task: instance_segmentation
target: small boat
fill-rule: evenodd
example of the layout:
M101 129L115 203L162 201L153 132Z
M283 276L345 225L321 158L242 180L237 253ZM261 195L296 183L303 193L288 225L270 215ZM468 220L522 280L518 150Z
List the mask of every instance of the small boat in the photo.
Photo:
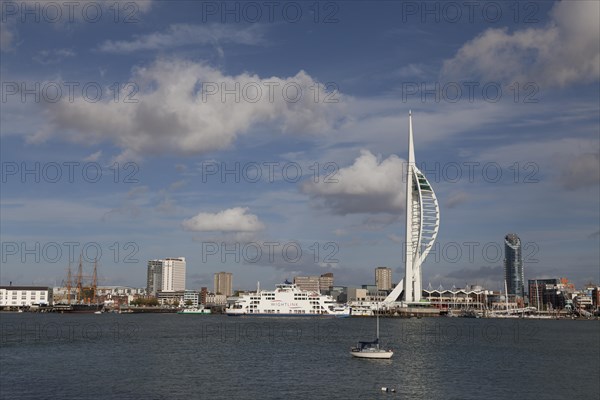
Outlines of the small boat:
M373 341L362 341L358 342L357 346L352 348L350 354L354 357L360 358L379 359L389 359L393 356L393 352L391 349L385 350L387 349L380 348L379 339L379 313L377 308L377 322L376 339Z
M202 314L204 315L211 314L211 309L207 308L187 308L177 312L177 314Z

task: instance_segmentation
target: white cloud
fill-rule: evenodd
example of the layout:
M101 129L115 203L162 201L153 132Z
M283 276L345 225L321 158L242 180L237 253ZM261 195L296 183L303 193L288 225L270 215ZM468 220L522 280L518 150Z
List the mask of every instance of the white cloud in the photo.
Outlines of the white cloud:
M33 55L33 60L43 65L57 64L67 57L73 57L77 54L73 50L65 48L55 49L42 50L38 52L34 57Z
M597 81L600 74L600 25L598 21L600 13L600 1L560 1L551 10L551 20L545 27L517 30L511 33L506 29L488 29L479 36L463 45L452 59L445 61L442 73L446 78L467 79L481 78L508 83L514 81L520 82L535 81L541 86L564 86L572 83Z
M404 161L395 155L391 155L383 161L367 150L361 150L361 155L355 160L353 165L341 169L330 179L336 179L338 182L305 182L302 186L302 191L308 194L319 203L330 209L336 214L345 215L355 213L380 213L384 212L396 214L404 210L405 190L403 180L403 171Z
M96 162L101 158L102 154L102 150L99 150L89 155L83 159L83 161L88 162Z
M173 24L164 32L156 32L148 34L139 35L135 35L133 40L111 41L106 41L99 46L99 50L103 52L125 54L136 51L145 50L167 50L178 46L195 45L214 45L222 52L218 43L233 43L249 45L258 45L264 42L263 34L264 28L259 25L251 25L247 27L241 28L237 26L222 24L199 25L183 24Z
M92 144L107 141L121 148L123 156L134 159L148 153L198 154L226 148L241 134L261 124L271 125L272 130L288 133L325 133L330 131L341 110L340 104L331 104L314 100L315 88L320 92L320 100L325 98L325 88L303 71L289 78L268 77L264 78L246 73L235 76L225 75L219 70L201 63L179 60L167 60L161 59L146 67L136 68L129 82L135 82L140 91L128 97L138 103L125 102L125 96L131 94L132 86L125 88L118 102L113 101L112 94L95 103L78 96L72 102L66 96L58 102L44 104L49 124L29 138L29 142L40 142L56 135L77 143ZM229 95L222 97L221 89L234 89L238 85L239 98ZM104 93L112 93L109 88L104 88ZM215 95L206 95L214 89ZM297 92L302 94L295 102Z
M209 232L256 232L262 230L265 226L256 215L247 213L248 208L238 207L228 209L215 213L200 213L193 217L182 222L182 227L186 230L190 231Z

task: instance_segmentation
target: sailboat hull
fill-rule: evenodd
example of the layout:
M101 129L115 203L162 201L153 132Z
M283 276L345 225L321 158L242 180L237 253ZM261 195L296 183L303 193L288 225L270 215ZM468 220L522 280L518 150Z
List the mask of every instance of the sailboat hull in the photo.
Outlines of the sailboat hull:
M354 357L358 358L379 359L389 359L393 356L393 352L392 351L380 350L376 350L372 351L368 350L365 350L361 351L351 351L350 354Z

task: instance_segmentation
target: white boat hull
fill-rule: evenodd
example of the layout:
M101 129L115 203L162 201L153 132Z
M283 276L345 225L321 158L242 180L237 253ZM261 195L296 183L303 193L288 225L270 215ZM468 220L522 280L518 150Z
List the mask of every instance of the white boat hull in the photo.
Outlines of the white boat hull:
M391 351L379 350L381 351L351 351L350 354L354 357L358 358L379 359L389 359L393 356L393 352Z

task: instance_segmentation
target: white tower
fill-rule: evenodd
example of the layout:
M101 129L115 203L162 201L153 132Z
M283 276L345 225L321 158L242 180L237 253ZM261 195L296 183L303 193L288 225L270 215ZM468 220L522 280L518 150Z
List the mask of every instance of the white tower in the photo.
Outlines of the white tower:
M396 301L402 290L404 290L403 299L405 303L413 303L421 301L422 289L422 280L421 265L432 247L438 232L440 219L438 202L429 182L424 175L417 167L415 163L412 122L412 112L409 113L408 161L406 175L406 219L405 232L406 236L405 253L405 277L388 296L385 301L387 303Z

